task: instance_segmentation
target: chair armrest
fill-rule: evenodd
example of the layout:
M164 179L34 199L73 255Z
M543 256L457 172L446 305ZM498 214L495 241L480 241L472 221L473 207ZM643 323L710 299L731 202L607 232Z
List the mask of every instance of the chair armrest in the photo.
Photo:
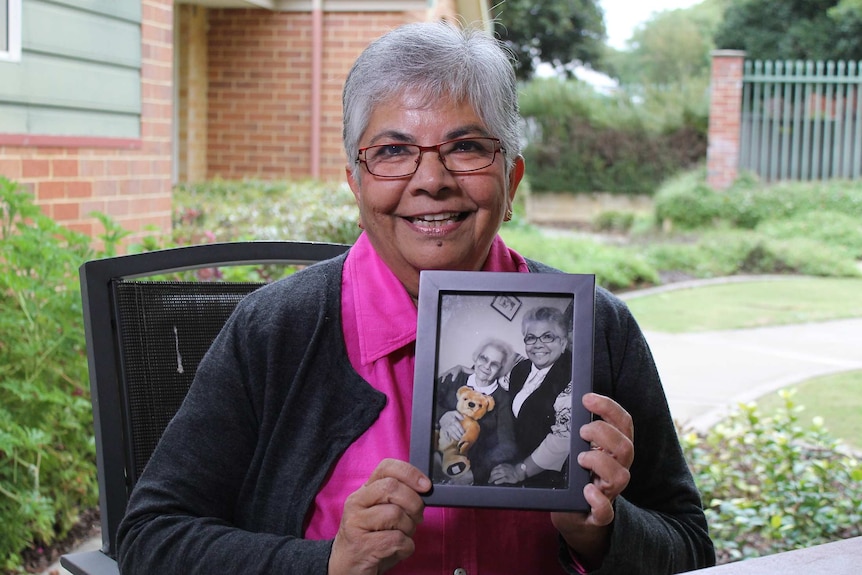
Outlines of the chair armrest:
M67 570L74 575L119 575L119 570L116 561L112 559L100 551L87 551L68 554L61 556L60 563Z

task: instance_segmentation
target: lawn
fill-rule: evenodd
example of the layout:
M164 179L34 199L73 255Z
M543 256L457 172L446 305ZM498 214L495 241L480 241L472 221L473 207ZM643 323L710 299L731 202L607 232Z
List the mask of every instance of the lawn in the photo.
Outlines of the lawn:
M831 320L862 316L862 279L849 278L788 277L774 280L717 284L688 289L669 290L640 297L631 297L627 302L641 326L646 330L674 333L747 328Z
M805 408L799 419L809 421L815 416L821 417L827 430L835 437L842 438L844 442L856 449L862 450L862 411L862 371L851 371L814 378L792 387L795 391L794 402ZM778 394L770 394L759 399L757 403L765 411L769 412L784 404Z

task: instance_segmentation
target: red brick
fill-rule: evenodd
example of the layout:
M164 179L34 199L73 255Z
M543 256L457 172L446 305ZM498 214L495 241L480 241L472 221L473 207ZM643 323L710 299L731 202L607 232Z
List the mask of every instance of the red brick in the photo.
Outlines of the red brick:
M22 172L21 177L28 178L41 178L50 176L50 161L45 159L36 159L26 158L22 160Z

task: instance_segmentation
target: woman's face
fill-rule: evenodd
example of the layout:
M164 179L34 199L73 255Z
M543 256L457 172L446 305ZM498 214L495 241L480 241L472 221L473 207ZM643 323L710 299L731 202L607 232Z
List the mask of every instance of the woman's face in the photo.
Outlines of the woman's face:
M534 341L530 343L525 342L525 350L532 363L539 369L543 369L554 364L566 348L567 338L563 329L554 322L540 320L525 323L523 337ZM542 342L543 337L551 341Z
M511 203L523 173L523 160L519 157L507 183L505 173L505 159L502 153L497 154L492 165L476 172L453 174L448 171L434 152L425 152L414 175L400 178L380 178L369 173L362 164L359 179L352 177L351 166L347 166L347 177L359 207L361 222L374 248L414 298L418 296L419 271L426 269L479 271L483 266L494 238ZM408 92L376 106L359 143L360 148L376 144L407 143L430 146L459 137L493 137L470 105L443 99L428 105L420 98Z
M498 375L503 363L503 353L495 347L491 346L486 346L477 356L474 365L474 372L477 378L484 386L493 382Z

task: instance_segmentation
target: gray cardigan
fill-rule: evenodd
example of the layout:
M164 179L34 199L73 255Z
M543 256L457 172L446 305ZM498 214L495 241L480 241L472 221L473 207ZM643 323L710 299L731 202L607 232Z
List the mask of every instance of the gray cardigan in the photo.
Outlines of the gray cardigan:
M118 533L120 566L123 575L241 573L245 575L326 574L332 541L303 540L303 521L327 473L339 455L374 422L387 399L356 374L349 361L341 331L340 286L344 255L269 285L244 298L201 363L186 400L165 433L134 490ZM714 563L714 556L698 494L684 460L655 367L643 336L623 303L603 289L597 289L594 391L613 397L633 415L636 459L631 469L631 484L615 502L616 514L610 551L600 573L674 573ZM536 262L528 262L532 272L556 271Z

